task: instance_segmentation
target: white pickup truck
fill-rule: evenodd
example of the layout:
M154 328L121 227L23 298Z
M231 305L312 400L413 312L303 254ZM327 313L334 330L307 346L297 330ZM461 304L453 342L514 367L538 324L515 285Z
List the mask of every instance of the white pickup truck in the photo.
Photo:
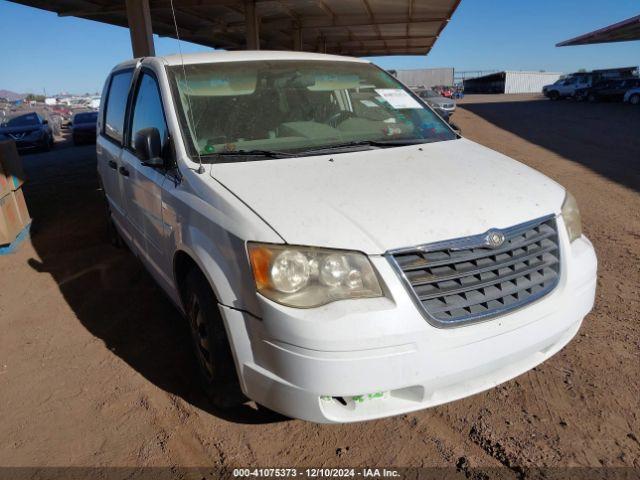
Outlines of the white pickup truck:
M554 84L543 86L542 93L551 100L557 100L562 98L573 97L577 89L592 87L592 79L588 76L571 76L557 80Z
M204 388L215 406L223 408L250 399L282 414L318 422L352 422L400 414L467 397L518 376L552 356L570 341L593 306L596 283L596 255L584 234L576 201L561 185L515 160L461 137L418 97L393 77L366 60L308 53L246 51L134 59L114 67L106 82L98 122L97 159L114 242L125 241L188 320Z

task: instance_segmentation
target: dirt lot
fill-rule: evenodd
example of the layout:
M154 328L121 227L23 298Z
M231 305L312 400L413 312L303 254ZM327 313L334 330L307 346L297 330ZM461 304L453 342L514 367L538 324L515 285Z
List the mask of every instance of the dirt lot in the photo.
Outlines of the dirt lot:
M51 153L24 156L29 181L25 193L34 219L32 240L15 253L0 260L0 466L456 466L464 474L470 466L506 466L521 477L520 466L640 466L640 136L640 109L624 105L553 102L530 96L467 97L453 118L466 136L535 167L571 189L581 206L585 231L595 245L600 260L596 306L572 344L543 365L495 389L455 403L409 415L362 424L322 426L284 418L249 405L229 414L212 410L197 387L186 330L178 314L129 252L113 249L105 241L101 195L97 189L94 148L60 145Z

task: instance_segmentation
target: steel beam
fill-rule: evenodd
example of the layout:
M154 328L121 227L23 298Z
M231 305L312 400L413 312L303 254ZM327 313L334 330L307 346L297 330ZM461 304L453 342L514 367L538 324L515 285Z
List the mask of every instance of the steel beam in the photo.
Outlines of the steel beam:
M155 56L155 51L153 39L153 31L148 0L126 0L127 19L129 27L133 54L134 58L151 56Z
M247 50L260 50L259 29L259 22L256 10L256 0L245 0L244 3L245 25L246 45Z
M301 51L302 49L302 28L298 26L294 28L293 33L293 50L296 51Z

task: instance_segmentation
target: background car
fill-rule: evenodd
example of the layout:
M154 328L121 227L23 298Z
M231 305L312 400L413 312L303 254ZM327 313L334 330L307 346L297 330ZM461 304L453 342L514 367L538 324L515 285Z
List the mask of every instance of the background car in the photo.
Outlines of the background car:
M10 139L15 141L18 150L41 149L46 151L50 150L54 143L54 135L47 119L43 118L39 113L33 112L28 112L5 120L0 125L0 140Z
M627 91L635 87L640 87L640 78L629 78L627 79L608 80L599 83L588 89L583 94L589 102L604 101L622 101L624 96Z
M450 117L454 112L456 108L456 103L452 99L443 97L434 90L424 88L426 89L417 89L413 91L441 116L444 120L449 121Z
M633 105L639 105L640 103L640 86L634 88L632 88L625 93L623 100L625 102L627 102Z
M591 77L585 76L574 76L576 75L565 78L561 78L554 83L543 87L542 92L546 97L552 100L556 100L567 97L574 97L578 91L590 88L592 85L592 81Z
M95 143L96 139L96 135L98 112L96 111L89 111L85 112L79 112L74 115L71 122L73 144L77 145L89 143Z

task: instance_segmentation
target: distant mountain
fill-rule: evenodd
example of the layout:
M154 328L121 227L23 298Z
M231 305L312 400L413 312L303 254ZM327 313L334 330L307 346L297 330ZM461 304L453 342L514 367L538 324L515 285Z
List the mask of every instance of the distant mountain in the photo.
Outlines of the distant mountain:
M10 91L2 89L0 89L0 98L5 98L10 101L13 101L21 99L25 97L25 95Z

